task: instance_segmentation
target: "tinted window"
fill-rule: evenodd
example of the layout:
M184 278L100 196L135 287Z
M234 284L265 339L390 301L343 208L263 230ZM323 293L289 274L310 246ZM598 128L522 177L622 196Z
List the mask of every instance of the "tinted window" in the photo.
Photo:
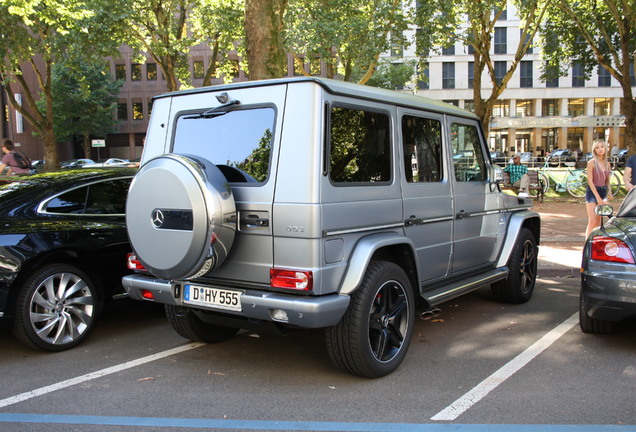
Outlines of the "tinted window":
M95 183L84 187L73 189L54 198L47 203L43 210L49 213L78 214L125 214L125 202L130 182L130 179L120 179Z
M442 150L441 127L440 121L411 116L404 116L402 119L402 128L404 155L404 163L406 180L413 183L422 182L438 182L442 180Z
M453 123L451 126L451 136L453 155L454 168L457 181L464 182L484 181L486 178L486 171L484 157L480 143L478 131L475 126Z
M265 182L269 174L271 148L275 115L274 108L262 108L241 110L212 112L209 117L202 117L198 115L185 115L180 117L177 122L173 148L173 153L198 155L217 165L226 176L230 182L245 182L252 181Z
M331 111L330 158L330 179L336 183L366 183L385 182L391 180L391 171L390 120L387 114L359 109L339 107L333 107Z

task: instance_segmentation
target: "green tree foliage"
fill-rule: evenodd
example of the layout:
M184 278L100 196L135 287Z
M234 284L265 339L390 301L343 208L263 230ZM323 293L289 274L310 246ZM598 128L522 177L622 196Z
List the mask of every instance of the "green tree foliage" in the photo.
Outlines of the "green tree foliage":
M75 62L58 63L53 67L52 78L52 85L54 129L55 136L57 141L68 141L81 138L85 158L90 158L91 145L90 141L91 137L105 138L107 134L115 132L118 121L115 120L116 106L119 92L122 82L113 80L108 69L108 65L105 61L87 64L79 60ZM43 97L37 102L40 110L46 113L46 107L42 106Z
M380 54L387 51L392 47L404 48L408 43L403 34L407 27L408 21L400 0L290 0L285 18L287 26L286 37L286 44L297 59L317 57L321 58L327 67L327 76L331 78L339 77L346 81L356 81L363 84L367 82L376 68ZM296 68L299 72L307 74L302 68Z
M7 91L8 99L13 108L22 115L44 142L44 156L48 166L54 168L59 165L54 129L52 82L51 78L53 66L59 58L73 51L83 52L85 59L104 57L113 53L118 45L114 37L121 29L121 16L116 12L122 8L120 0L1 0L0 5L0 82ZM25 74L27 68L35 75L35 81L27 80ZM38 108L35 95L39 94L43 100ZM24 96L21 104L16 96L18 93Z
M613 0L580 1L566 0L555 0L555 8L551 9L547 20L541 31L543 49L546 60L544 74L548 78L566 75L573 61L583 66L587 78L598 65L606 69L621 85L623 93L620 105L621 113L625 115L626 133L625 141L629 146L631 154L636 153L636 105L632 89L631 76L633 72L634 55L636 48L636 4L633 0L627 1Z
M474 70L473 92L475 113L481 118L487 135L494 105L506 88L519 63L527 53L552 0L458 0L450 2L443 0L420 0L414 17L418 30L416 40L418 52L425 53L437 46L446 47L458 41L473 48ZM509 3L515 6L522 25L519 41L514 47L508 47L507 52L512 55L507 64L506 74L497 78L491 47L497 21ZM490 95L484 95L485 86L481 83L484 75L488 77Z
M194 29L201 41L207 43L213 53L205 70L203 85L209 87L212 78L225 77L226 81L231 80L236 65L230 60L229 53L234 50L238 51L240 57L244 57L245 51L244 18L244 0L203 0L197 8L193 10L192 17Z
M394 90L403 88L408 82L412 80L415 74L415 70L418 62L414 60L407 61L403 63L394 63L389 59L386 60L380 60L374 73L369 79L366 84L371 86Z

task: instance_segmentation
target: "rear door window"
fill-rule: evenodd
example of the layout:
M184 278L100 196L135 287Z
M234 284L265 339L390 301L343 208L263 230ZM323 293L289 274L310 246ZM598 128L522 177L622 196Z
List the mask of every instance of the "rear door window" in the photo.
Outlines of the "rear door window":
M177 121L173 149L173 153L195 155L205 158L216 165L230 182L250 182L262 183L267 181L270 173L270 159L275 117L275 110L271 107L259 107L259 108L212 112L208 114L194 113L188 113L180 116Z

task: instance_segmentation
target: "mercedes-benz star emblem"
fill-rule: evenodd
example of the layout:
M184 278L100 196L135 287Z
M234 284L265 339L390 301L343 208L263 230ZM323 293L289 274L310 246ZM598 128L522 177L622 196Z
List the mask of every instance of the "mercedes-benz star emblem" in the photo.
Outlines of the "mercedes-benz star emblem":
M163 226L164 222L164 215L162 211L158 209L154 209L152 213L152 223L155 228L160 228Z

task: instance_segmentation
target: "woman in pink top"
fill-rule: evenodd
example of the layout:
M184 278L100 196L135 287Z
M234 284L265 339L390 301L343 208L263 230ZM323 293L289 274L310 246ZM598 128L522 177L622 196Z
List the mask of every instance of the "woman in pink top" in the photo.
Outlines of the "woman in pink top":
M606 203L612 198L610 184L610 179L611 167L607 159L607 149L605 143L601 141L595 141L593 144L592 158L587 164L587 169L588 187L586 193L586 203L588 218L588 222L586 232L586 239L595 228L600 227L601 217L595 214L594 210L597 204L602 204Z

